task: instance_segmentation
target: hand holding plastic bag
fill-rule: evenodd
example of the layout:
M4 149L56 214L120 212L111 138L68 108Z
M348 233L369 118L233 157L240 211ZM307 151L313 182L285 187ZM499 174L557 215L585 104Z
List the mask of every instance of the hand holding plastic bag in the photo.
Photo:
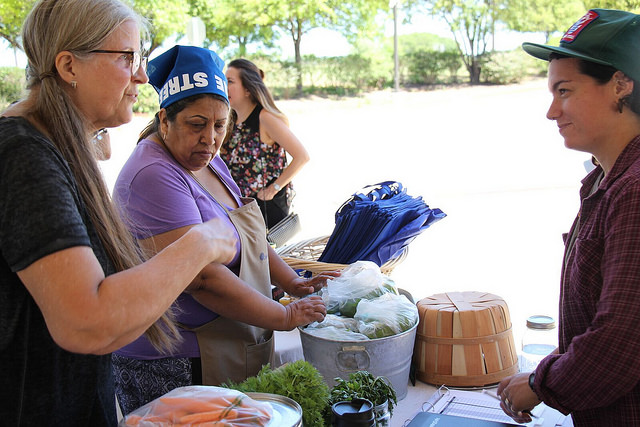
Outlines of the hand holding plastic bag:
M246 427L253 426L266 426L274 415L270 403L257 401L238 391L225 388L209 386L189 386L177 388L130 413L120 422L119 426L174 426L213 425Z

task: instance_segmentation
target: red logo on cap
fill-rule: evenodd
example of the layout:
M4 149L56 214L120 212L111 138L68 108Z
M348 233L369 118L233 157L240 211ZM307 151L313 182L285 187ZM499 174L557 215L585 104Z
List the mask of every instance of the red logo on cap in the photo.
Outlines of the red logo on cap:
M560 41L568 43L573 42L580 33L585 28L599 16L594 10L590 10L581 18L569 28Z

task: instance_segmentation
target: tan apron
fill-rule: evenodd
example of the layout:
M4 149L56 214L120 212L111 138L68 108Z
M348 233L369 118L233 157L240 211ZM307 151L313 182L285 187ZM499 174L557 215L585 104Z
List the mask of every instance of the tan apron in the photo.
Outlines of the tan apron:
M220 316L212 321L191 330L195 332L200 350L203 385L219 385L225 382L232 381L237 383L257 374L262 367L269 362L273 349L272 331L249 325ZM271 286L268 259L268 248L264 220L255 199L242 197L243 206L233 210L229 210L214 198L216 202L225 210L238 232L241 246L239 278L271 300Z

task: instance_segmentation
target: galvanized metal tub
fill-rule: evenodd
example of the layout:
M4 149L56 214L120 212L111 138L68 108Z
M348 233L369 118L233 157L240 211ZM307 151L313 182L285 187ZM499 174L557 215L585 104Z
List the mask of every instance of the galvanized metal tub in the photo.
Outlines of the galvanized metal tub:
M409 375L418 322L412 328L402 333L393 336L362 341L340 341L327 339L315 336L307 332L303 328L299 328L300 336L305 360L313 365L320 373L329 387L333 387L336 383L334 378L338 377L348 380L350 373L365 370L376 376L387 377L396 392L398 400L403 399L407 394Z

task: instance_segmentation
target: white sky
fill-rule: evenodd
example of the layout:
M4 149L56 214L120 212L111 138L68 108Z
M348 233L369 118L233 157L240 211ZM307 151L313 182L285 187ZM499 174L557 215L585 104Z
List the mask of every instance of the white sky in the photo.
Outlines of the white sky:
M345 55L350 52L351 47L343 36L336 32L322 28L312 30L303 37L301 44L302 54L314 54L318 56L334 56ZM403 35L415 33L429 33L438 35L443 37L452 38L451 31L445 23L424 15L416 15L410 24L402 24L402 15L399 15L399 23L398 34ZM526 34L508 31L501 31L496 35L495 50L511 50L519 46L526 41L540 43L545 43L543 34L526 33ZM282 38L283 44L282 49L284 57L293 57L294 51L292 41L286 36ZM393 37L393 21L389 20L385 27L385 36Z
M344 37L337 32L321 28L312 30L303 37L301 45L302 54L313 54L317 56L339 56L348 54L351 48ZM402 24L403 16L400 12L398 34L401 35L415 33L430 33L451 38L451 34L446 24L435 20L428 16L422 15L415 15L411 24ZM525 34L503 31L498 33L495 43L496 50L510 50L515 48L525 41L544 43L544 35L529 33ZM13 66L26 67L26 60L22 52L9 49L6 41L0 40L0 66ZM286 35L281 38L283 58L293 57L293 43ZM393 35L393 22L391 18L385 25L385 33L388 37ZM162 49L158 49L157 54L161 53ZM185 40L180 43L187 43Z

